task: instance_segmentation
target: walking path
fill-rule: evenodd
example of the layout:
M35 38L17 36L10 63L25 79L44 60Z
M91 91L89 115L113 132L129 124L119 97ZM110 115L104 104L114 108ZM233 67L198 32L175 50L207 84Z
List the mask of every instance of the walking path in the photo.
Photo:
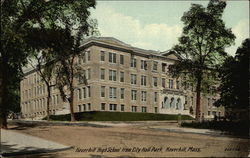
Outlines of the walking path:
M31 154L47 152L57 151L64 150L72 148L61 144L50 141L36 137L24 134L19 133L14 131L9 130L5 130L1 129L1 144L0 149L2 157L3 156L11 156L27 154Z
M186 133L195 134L208 135L222 137L229 137L232 136L228 134L228 133L216 130L208 129L199 129L191 128L179 127L169 126L171 127L167 126L153 126L148 129L151 129L157 130L164 131L179 133Z

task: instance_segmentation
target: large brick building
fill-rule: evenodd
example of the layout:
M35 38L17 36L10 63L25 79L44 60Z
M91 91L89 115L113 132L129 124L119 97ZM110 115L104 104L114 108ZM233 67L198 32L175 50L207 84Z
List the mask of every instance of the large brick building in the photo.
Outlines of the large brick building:
M169 114L185 114L192 115L191 111L195 112L195 107L196 97L192 87L183 86L181 79L172 78L168 72L168 66L173 64L180 59L173 51L160 52L149 50L140 49L124 43L114 38L108 37L92 37L84 41L82 47L86 48L82 53L80 58L76 61L82 66L87 77L88 85L78 83L78 89L76 90L74 112L85 111L105 111L136 112L160 113ZM30 69L25 71L25 76L21 83L21 108L23 117L27 118L42 117L46 115L46 87L35 69ZM220 116L224 116L224 107L215 108L212 103L218 98L217 94L210 96L202 96L201 103L201 113L206 118L211 118L215 115ZM67 102L63 102L60 96L58 89L52 88L52 102L50 106L51 112L53 114L69 113L69 106Z

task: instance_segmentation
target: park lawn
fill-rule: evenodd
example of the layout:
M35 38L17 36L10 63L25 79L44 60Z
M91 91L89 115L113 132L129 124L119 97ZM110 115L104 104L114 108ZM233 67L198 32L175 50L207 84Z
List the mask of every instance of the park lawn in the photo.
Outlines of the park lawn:
M149 113L145 113L125 112L115 112L97 111L92 111L88 112L81 112L75 113L76 120L79 121L143 121L162 120L178 120L178 115L168 114L161 114ZM64 115L51 115L50 118L51 120L58 121L70 121L70 114L66 114ZM181 115L181 119L184 120L192 120L194 119L190 116L186 115Z

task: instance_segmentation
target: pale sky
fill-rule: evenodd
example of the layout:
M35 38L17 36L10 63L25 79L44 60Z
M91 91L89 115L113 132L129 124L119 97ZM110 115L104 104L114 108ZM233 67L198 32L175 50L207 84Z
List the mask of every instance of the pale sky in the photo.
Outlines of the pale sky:
M177 40L181 34L183 25L181 21L181 18L184 12L189 10L191 3L197 3L207 6L208 1L172 1L168 0L164 1L97 1L96 9L91 10L91 17L97 19L98 23L98 28L102 37L114 37L133 46L145 49L164 51L172 48L172 46L178 42ZM233 33L236 35L235 45L226 49L229 54L234 55L238 47L244 39L249 37L249 1L227 1L227 6L224 11L223 18L227 28L232 28Z

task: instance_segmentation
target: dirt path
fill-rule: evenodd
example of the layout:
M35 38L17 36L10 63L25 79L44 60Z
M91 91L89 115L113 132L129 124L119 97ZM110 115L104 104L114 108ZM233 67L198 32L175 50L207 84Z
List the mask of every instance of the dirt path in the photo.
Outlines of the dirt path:
M176 124L166 123L157 124L147 123L143 124L126 125L100 128L94 127L61 126L40 126L29 128L20 128L12 127L13 130L50 140L69 146L74 147L70 150L54 153L53 157L93 157L112 156L116 157L119 156L134 157L136 156L141 157L145 156L150 157L225 157L242 157L248 155L248 140L246 139L222 137L217 137L197 134L177 133L152 129L150 128L153 126L176 126Z

